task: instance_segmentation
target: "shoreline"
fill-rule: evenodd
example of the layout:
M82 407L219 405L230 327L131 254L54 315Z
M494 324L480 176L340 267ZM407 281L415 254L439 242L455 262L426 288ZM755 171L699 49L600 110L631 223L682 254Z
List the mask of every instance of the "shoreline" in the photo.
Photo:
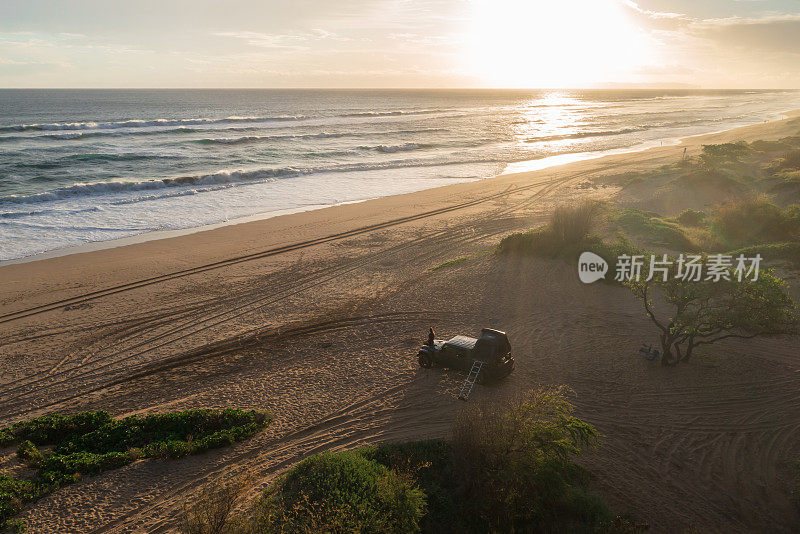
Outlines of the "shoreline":
M680 137L672 137L644 142L627 148L612 149L600 152L578 152L552 155L537 159L507 163L504 170L500 174L467 180L462 182L380 197L340 202L335 204L315 204L279 210L261 212L220 222L180 229L151 231L115 239L100 241L91 241L72 246L58 248L26 256L0 261L0 269L8 266L25 264L73 255L90 253L156 241L192 235L228 227L273 219L285 216L311 212L343 206L366 203L385 198L400 197L417 193L495 179L499 177L541 171L547 169L615 156L645 152L656 149L680 146L692 139L723 134L745 128L780 122L800 115L800 109L777 113L781 118L736 127Z

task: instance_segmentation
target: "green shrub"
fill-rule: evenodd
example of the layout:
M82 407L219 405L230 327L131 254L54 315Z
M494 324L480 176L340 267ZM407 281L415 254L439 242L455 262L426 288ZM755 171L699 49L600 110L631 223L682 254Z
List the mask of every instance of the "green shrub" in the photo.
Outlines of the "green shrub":
M720 207L714 218L714 226L720 236L728 246L744 246L779 241L787 241L796 240L800 235L800 212L795 208L783 210L763 197L753 197L741 201L729 203Z
M626 255L643 254L628 239L621 235L613 241L606 241L602 237L594 235L585 236L580 242L565 244L556 240L549 228L543 227L528 232L512 234L503 239L497 249L499 254L507 254L528 255L549 258L560 258L569 261L577 260L581 253L587 251L593 252L601 257L611 266L616 265L619 256ZM604 279L606 283L616 284L613 274L609 277L608 273Z
M5 528L9 519L23 510L26 503L37 499L41 493L40 487L35 483L31 481L18 479L4 474L0 474L0 529Z
M698 158L700 166L710 171L718 170L720 167L724 167L739 163L742 158L750 154L752 150L746 142L740 141L740 142L709 145L703 145L702 152Z
M14 436L10 428L2 428L0 431L0 447L6 447L11 445L14 441Z
M584 242L579 247L580 251L591 251L603 258L611 266L616 265L618 256L627 255L643 254L643 252L634 246L626 237L620 235L613 241L609 241L605 240L599 236L588 236ZM571 257L577 258L579 253L577 247ZM607 276L606 281L613 281Z
M498 253L508 253L527 254L549 258L563 257L580 247L592 229L592 220L597 207L595 203L585 202L576 206L558 206L554 211L548 225L536 228L527 232L509 235L501 241L498 247Z
M27 421L16 423L11 429L18 440L29 440L37 445L47 445L56 443L75 435L82 435L108 424L111 420L110 415L102 410L95 412L84 412L69 416L57 414L46 415Z
M686 209L677 216L676 219L679 223L688 226L699 226L703 224L706 218L706 213L701 210Z
M19 458L38 468L36 479L28 481L7 477L0 479L0 529L5 529L11 516L18 512L25 503L59 487L73 482L84 476L93 476L105 471L119 468L141 458L153 457L176 458L232 444L258 433L270 422L271 418L262 412L227 409L223 410L196 410L128 417L121 420L113 420L107 412L86 412L68 416L53 414L17 423L9 429L0 430L0 438L6 446L20 440L18 451ZM36 445L53 445L53 450L42 453Z
M617 218L618 224L630 233L643 237L649 242L665 246L673 250L688 251L695 251L695 246L678 224L661 218L658 214L632 209L622 209Z
M263 499L257 522L262 532L415 532L419 530L419 522L425 512L425 495L406 476L400 475L377 462L368 459L357 451L323 453L306 459L291 470L268 491Z
M478 512L481 531L498 532L527 531L563 531L565 523L574 531L590 529L614 517L603 502L588 492L589 473L572 462L572 456L597 443L598 435L593 427L572 415L574 408L561 388L535 390L512 397L505 402L489 401L477 402L459 414L453 426L452 442L455 471L459 475L462 495Z
M427 511L420 523L422 532L470 532L472 518L469 503L460 501L453 468L452 449L447 441L439 439L431 440L383 444L373 447L361 449L362 454L367 458L375 461L394 471L413 477L426 496Z
M755 257L759 253L765 262L784 261L789 262L794 268L800 268L800 243L796 242L785 242L783 243L772 243L739 248L728 252L734 259L740 255L744 255L747 258Z
M473 403L456 417L452 439L383 444L339 453L326 452L306 459L277 480L256 503L249 520L232 513L237 491L205 492L199 500L185 508L184 534L228 533L389 532L537 532L640 533L647 527L611 513L602 499L588 490L590 473L572 461L575 455L597 443L598 435L593 427L575 417L562 387L530 391L503 401Z
M505 254L514 254L529 255L553 258L559 256L563 247L562 243L558 242L552 230L548 227L539 227L529 231L512 234L502 239L498 247L498 252Z
M12 519L6 523L7 528L12 532L19 534L23 533L27 531L27 526L25 522L18 519L14 520Z
M127 453L111 452L101 454L81 452L64 455L55 455L45 460L40 467L39 476L45 483L59 485L72 482L85 475L93 476L105 471L119 468L132 462L131 458Z
M32 466L38 466L44 458L40 450L31 441L27 440L18 445L17 453L18 457L24 462Z
M212 436L218 432L224 431L230 433L239 428L233 440L220 440L218 446L229 445L235 441L253 434L265 427L270 420L265 414L254 411L245 411L233 409L223 410L193 410L143 416L131 416L118 421L110 422L82 435L75 435L57 447L60 452L87 451L91 452L126 451L131 448L144 448L148 444L187 441L205 436ZM171 448L178 454L184 447L172 444Z

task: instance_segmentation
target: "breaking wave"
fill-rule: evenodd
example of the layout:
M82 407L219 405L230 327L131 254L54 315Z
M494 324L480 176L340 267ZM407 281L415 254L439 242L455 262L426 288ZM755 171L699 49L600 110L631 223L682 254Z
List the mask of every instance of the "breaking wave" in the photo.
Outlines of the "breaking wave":
M0 198L0 203L32 203L52 201L75 197L142 191L150 191L178 187L210 187L222 185L259 182L326 172L352 172L417 167L427 167L460 164L498 162L503 160L485 159L473 159L453 161L441 160L416 160L395 160L386 162L339 164L315 167L285 167L268 169L225 171L202 175L135 181L114 181L87 183L76 183L70 186L57 188L47 192L23 196L12 195Z
M301 115L291 116L259 117L245 117L233 116L221 119L202 118L192 119L166 119L144 120L137 119L112 122L97 122L91 121L83 122L37 124L2 126L0 132L21 131L65 131L82 130L133 128L183 126L220 124L250 122L291 121L302 120L308 117Z
M594 137L621 135L647 130L652 127L646 126L641 126L614 130L592 131L586 131L567 134L533 137L526 138L525 141L529 143L574 139L578 139Z
M0 132L47 131L63 131L100 130L130 128L208 125L234 123L257 123L277 121L296 121L314 118L325 118L302 115L284 115L267 117L251 116L232 116L220 119L206 118L171 119L162 118L149 120L143 119L136 119L108 122L91 121L35 124L23 124L0 126ZM339 114L333 116L346 118L351 117L376 117L440 113L444 110L409 110L407 111L368 111Z
M424 128L420 129L395 130L376 132L343 132L333 133L325 132L302 134L269 135L263 136L244 136L229 138L207 138L190 141L201 144L230 144L251 143L278 140L297 139L316 139L350 137L369 137L383 135L414 134L419 133L440 132L448 130L441 128Z
M403 151L407 151L416 150L422 148L422 145L415 143L407 143L399 145L393 145L361 146L357 147L362 150L373 150L384 153L393 153Z

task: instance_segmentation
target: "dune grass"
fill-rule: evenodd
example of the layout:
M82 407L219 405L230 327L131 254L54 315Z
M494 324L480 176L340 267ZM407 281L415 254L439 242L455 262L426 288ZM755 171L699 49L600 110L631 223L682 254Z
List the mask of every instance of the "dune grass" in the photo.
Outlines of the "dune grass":
M497 253L504 255L526 255L554 259L561 259L572 262L577 260L581 253L587 251L593 252L604 259L612 267L619 256L637 254L641 253L626 236L619 234L611 241L593 233L594 222L601 212L606 212L610 209L594 203L575 206L561 206L556 209L548 224L525 232L514 233L502 239L497 248ZM603 282L615 284L613 276L606 276Z
M132 416L117 420L104 411L86 412L70 415L52 414L17 423L0 431L0 444L5 447L17 444L17 455L21 461L37 471L31 480L5 474L0 475L0 529L5 528L10 520L28 504L60 487L74 482L85 476L92 476L129 464L138 459L149 458L177 458L229 445L258 433L270 423L272 417L262 412L228 409L224 410L193 410L143 416Z
M553 258L576 256L580 253L579 249L588 237L592 229L592 223L597 207L591 203L585 203L573 206L558 206L552 214L548 224L525 232L512 234L502 239L498 247L497 251L502 254L514 253Z

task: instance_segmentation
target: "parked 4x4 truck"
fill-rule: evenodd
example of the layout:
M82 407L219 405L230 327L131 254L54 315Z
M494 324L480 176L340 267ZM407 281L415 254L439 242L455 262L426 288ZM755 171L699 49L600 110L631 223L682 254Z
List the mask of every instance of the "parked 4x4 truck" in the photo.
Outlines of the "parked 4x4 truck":
M460 369L469 372L473 368L473 364L477 361L482 363L477 381L482 382L501 379L511 373L514 368L514 360L511 354L511 347L505 332L493 329L483 328L478 339L466 336L456 336L449 340L434 340L433 345L423 345L418 353L418 359L420 366L427 368L438 367Z

